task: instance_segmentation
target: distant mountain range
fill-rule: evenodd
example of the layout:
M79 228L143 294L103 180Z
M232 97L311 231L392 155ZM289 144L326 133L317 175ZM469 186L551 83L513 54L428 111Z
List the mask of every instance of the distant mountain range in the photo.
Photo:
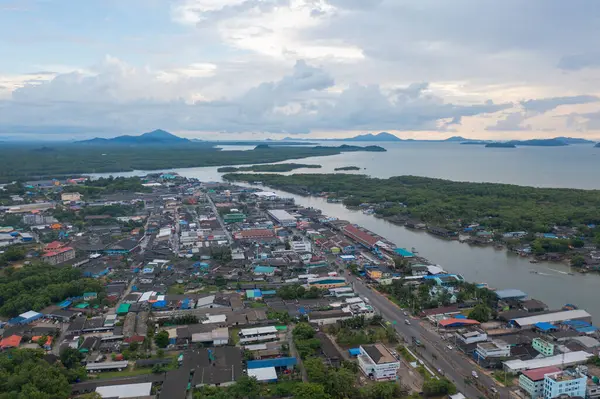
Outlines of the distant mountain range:
M545 139L517 140L504 141L482 140L467 140L459 143L465 145L484 145L491 148L511 148L519 146L529 146L552 147L585 144L593 144L596 142L585 139L565 137L555 137L557 138Z
M173 144L188 143L191 141L160 129L152 131L136 136L125 135L112 138L97 138L75 142L82 144Z

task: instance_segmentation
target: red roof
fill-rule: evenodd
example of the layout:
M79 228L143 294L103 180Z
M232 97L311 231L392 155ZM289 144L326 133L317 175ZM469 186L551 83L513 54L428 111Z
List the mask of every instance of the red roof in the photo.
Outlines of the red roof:
M476 320L468 319L448 318L450 319L445 319L440 321L438 324L443 327L454 325L478 325L481 323Z
M45 249L48 250L53 250L58 249L64 246L66 244L58 241L53 241L45 246Z
M22 339L22 337L17 335L12 335L6 338L5 338L0 341L0 348L4 349L17 347L19 346Z
M43 336L36 336L32 337L31 341L37 344L42 337ZM47 339L45 344L49 346L50 345L52 344L53 338L52 336L47 336Z
M125 338L124 341L124 342L129 343L136 342L140 343L144 341L145 337L144 336L134 335L135 336Z
M379 240L379 239L368 233L358 228L351 224L349 224L344 227L344 231L349 235L364 244L371 246L375 245Z
M55 256L59 254L73 250L74 250L73 248L69 247L65 247L63 248L58 249L55 251L51 251L44 253L43 257L48 257Z
M561 371L559 367L550 366L552 367L546 367L528 370L522 372L522 374L529 378L530 380L534 381L538 381L543 380L545 375Z

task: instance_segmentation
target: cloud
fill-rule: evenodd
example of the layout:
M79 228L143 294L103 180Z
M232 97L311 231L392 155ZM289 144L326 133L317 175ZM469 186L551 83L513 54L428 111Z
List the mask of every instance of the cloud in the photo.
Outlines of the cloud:
M562 105L572 105L593 103L600 101L599 97L591 95L580 95L576 96L569 96L528 100L520 102L526 111L533 111L541 113L544 113L554 109Z
M531 115L525 112L514 112L509 114L503 119L499 120L493 125L486 127L486 130L491 131L525 131L532 130L532 125L527 125L523 126L522 123L533 115Z
M186 74L179 80L164 79L164 74L143 68L134 68L114 58L110 58L95 68L95 74L86 75L78 72L58 75L49 81L23 87L14 92L11 100L0 103L5 112L0 115L0 129L5 132L16 131L77 131L138 131L162 126L177 130L194 130L212 132L239 132L306 133L316 130L394 129L399 130L438 130L441 120L450 119L455 125L464 117L496 112L511 107L510 103L496 104L491 101L476 104L462 105L447 103L429 91L429 83L415 83L389 91L377 85L363 85L355 83L342 90L332 90L336 85L333 76L325 69L311 65L302 60L297 61L290 72L279 79L259 84L239 95L226 98L206 100L202 95L202 83L207 78Z
M593 51L585 53L572 55L568 55L561 57L557 66L561 69L569 71L577 71L586 68L596 68L600 67L600 52Z

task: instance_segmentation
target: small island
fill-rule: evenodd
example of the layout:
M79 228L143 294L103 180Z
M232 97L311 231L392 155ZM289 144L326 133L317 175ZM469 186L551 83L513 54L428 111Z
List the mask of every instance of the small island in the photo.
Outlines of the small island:
M269 164L253 165L245 167L234 167L230 166L218 168L217 171L221 173L242 172L288 172L297 169L304 168L317 169L322 167L321 165L309 164L287 163L282 164Z
M598 143L593 147L597 148L600 148L600 142Z
M359 170L362 168L355 166L347 166L343 167L339 167L334 169L334 171L354 171Z
M507 142L492 142L494 143L489 143L484 146L487 148L517 148L515 144Z

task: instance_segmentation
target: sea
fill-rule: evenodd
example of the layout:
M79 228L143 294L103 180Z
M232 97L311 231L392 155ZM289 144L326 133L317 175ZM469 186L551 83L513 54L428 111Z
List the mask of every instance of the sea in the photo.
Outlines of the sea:
M386 148L387 152L354 152L331 156L306 158L301 160L285 161L279 163L292 162L323 165L321 169L298 169L284 174L301 173L334 173L334 168L344 166L358 166L361 170L342 173L366 174L373 177L384 178L401 175L412 175L461 181L502 183L540 187L554 187L580 189L600 189L600 148L595 148L591 145L574 145L563 147L486 148L482 146L443 142L396 142L390 143L354 143L358 145L379 145ZM441 266L449 272L461 274L468 281L484 283L495 289L515 288L523 291L531 297L544 301L552 308L559 308L566 304L573 304L585 309L600 323L600 310L597 291L600 287L600 274L579 274L563 263L541 262L533 265L527 259L493 248L474 247L454 241L446 241L423 232L413 231L360 212L349 210L340 204L330 204L321 198L305 197L279 192L283 195L296 198L296 203L321 209L325 214L359 224L379 234L401 247L409 249L415 248L420 255ZM197 178L203 181L220 181L222 174L217 172L217 167L171 169L183 176ZM122 176L145 175L149 170L112 174ZM326 145L337 145L349 143L328 141L319 144ZM251 150L254 146L236 146L235 150ZM223 150L231 150L230 146L223 146ZM111 174L97 174L97 178Z

